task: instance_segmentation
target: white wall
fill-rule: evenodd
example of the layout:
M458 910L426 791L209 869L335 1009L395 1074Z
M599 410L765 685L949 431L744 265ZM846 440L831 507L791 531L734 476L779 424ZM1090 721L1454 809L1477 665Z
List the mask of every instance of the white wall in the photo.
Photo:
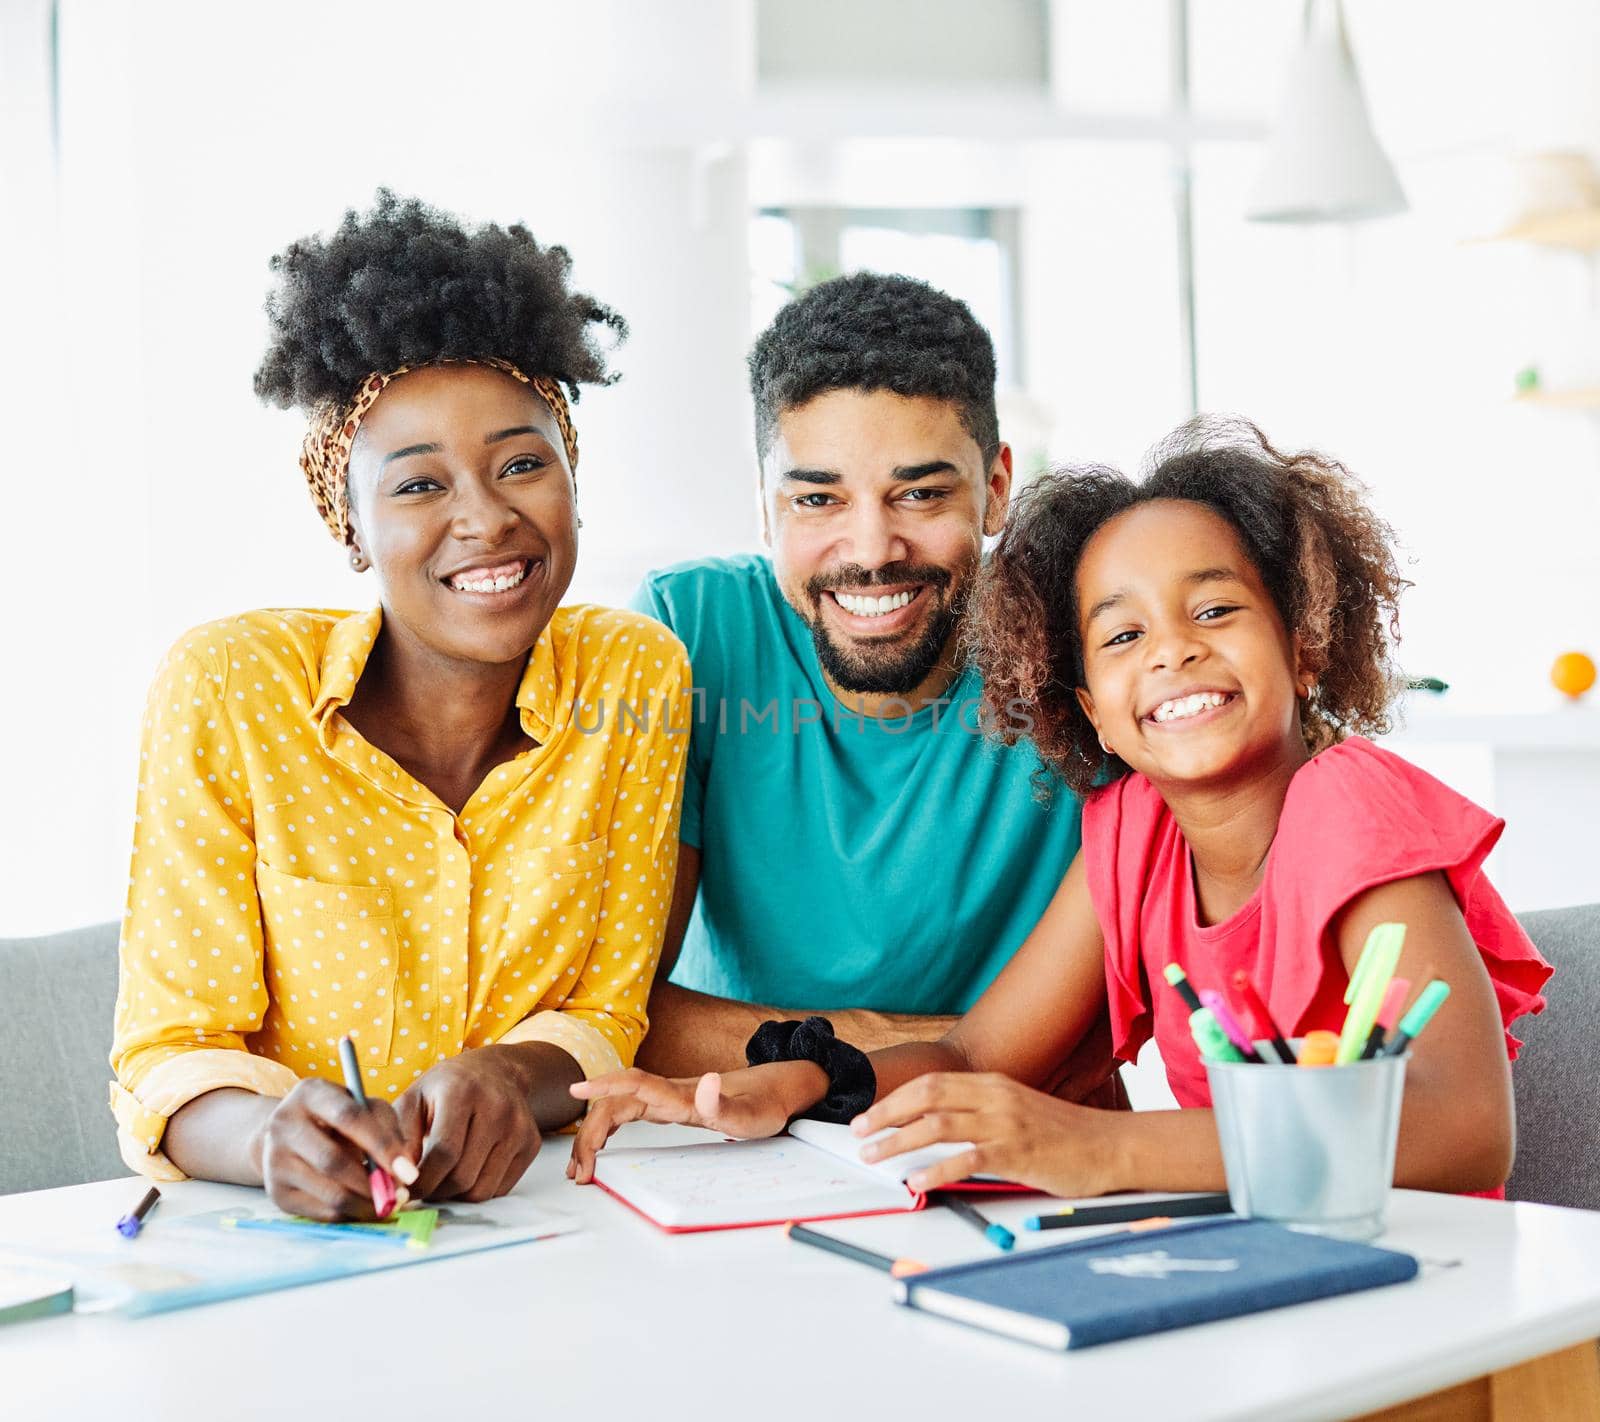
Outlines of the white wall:
M625 311L636 333L616 358L626 380L579 406L585 539L575 595L614 601L653 563L752 544L756 525L742 356L749 341L747 207L803 167L867 205L1015 202L1023 207L1025 403L1048 416L1051 455L1128 462L1183 414L1164 119L1166 0L1057 0L1051 26L1057 96L1087 119L945 93L869 92L808 110L753 96L753 0L390 2L378 20L351 0L210 4L195 0L63 0L60 178L51 164L44 0L15 0L0 9L0 270L8 273L0 377L13 458L5 495L16 607L1 633L10 694L0 700L0 934L47 930L119 912L143 688L162 648L187 625L254 605L368 602L313 514L295 463L301 422L252 399L269 254L389 185L475 217L518 220L573 249L578 283ZM1300 7L1283 0L1192 0L1195 96L1210 135L1196 149L1202 403L1254 414L1280 442L1324 444L1370 479L1417 560L1407 610L1407 660L1498 710L1547 703L1544 668L1567 645L1600 650L1600 420L1513 409L1505 398L1515 368L1538 359L1553 384L1600 354L1594 274L1577 258L1457 244L1499 155L1523 147L1600 144L1600 9L1589 0L1349 1L1351 25L1377 124L1415 201L1412 215L1348 233L1249 228L1238 215L1255 160L1250 126L1267 118ZM828 137L859 119L858 143Z
M286 0L263 6L63 0L60 190L50 177L43 3L4 9L4 62L19 73L3 129L8 211L32 218L4 247L14 337L3 346L8 429L26 425L29 442L8 486L21 547L3 652L13 676L0 721L0 934L42 931L120 913L143 693L161 650L191 624L261 605L365 606L374 597L319 526L296 464L302 420L257 404L250 383L264 341L268 257L300 234L334 225L348 205L366 206L379 183L478 218L518 220L574 252L574 282L622 310L635 332L614 358L623 382L587 393L577 409L584 541L573 597L620 601L645 567L693 552L749 547L756 535L744 354L748 339L745 170L739 150L670 144L617 118L615 106L672 103L689 62L700 99L735 99L749 87L748 12L741 0L654 0L651 5L392 1L376 23L364 7ZM69 353L66 380L51 366L56 348Z
M1554 705L1547 671L1558 652L1577 647L1600 653L1600 420L1511 404L1514 372L1536 361L1549 385L1600 383L1600 291L1594 259L1522 247L1462 244L1501 222L1510 154L1547 147L1600 148L1600 8L1581 0L1538 0L1518 6L1360 3L1350 4L1352 33L1378 128L1413 202L1409 215L1355 227L1299 229L1241 223L1237 217L1254 179L1254 154L1242 146L1202 145L1196 178L1201 404L1250 413L1281 444L1326 447L1368 480L1411 555L1416 585L1403 602L1404 663L1452 682L1454 700L1497 712Z

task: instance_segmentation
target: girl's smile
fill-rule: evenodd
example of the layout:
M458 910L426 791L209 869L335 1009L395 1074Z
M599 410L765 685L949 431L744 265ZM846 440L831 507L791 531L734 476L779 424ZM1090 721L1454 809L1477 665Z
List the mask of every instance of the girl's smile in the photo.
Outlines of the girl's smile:
M1221 713L1238 704L1239 696L1236 691L1226 691L1210 688L1194 688L1165 699L1140 718L1142 722L1167 729L1181 730L1207 724Z

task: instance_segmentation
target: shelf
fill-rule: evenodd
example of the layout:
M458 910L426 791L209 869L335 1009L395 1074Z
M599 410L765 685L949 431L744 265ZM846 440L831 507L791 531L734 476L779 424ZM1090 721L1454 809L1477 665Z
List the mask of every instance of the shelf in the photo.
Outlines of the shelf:
M1580 751L1600 755L1600 701L1573 704L1551 704L1550 709L1503 713L1453 710L1411 699L1402 708L1401 723L1388 739L1397 744L1477 744L1490 746L1499 751Z
M1567 389L1547 390L1538 389L1520 392L1514 397L1515 402L1542 408L1575 411L1600 411L1600 387L1579 387Z
M1582 252L1600 252L1600 208L1587 208L1565 212L1525 218L1480 241L1503 242L1515 241Z

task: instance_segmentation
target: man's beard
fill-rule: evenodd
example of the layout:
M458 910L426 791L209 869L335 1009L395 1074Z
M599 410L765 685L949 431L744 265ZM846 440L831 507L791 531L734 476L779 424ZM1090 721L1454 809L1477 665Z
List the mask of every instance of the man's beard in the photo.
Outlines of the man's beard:
M804 586L807 604L800 613L812 635L820 663L830 681L844 691L861 694L909 694L925 680L934 669L965 609L970 580L957 580L949 570L936 566L890 565L871 572L850 564L810 578ZM934 604L922 632L909 647L897 641L863 645L849 641L839 644L825 623L819 603L832 587L842 584L861 588L908 583L924 584ZM954 595L946 595L954 582Z

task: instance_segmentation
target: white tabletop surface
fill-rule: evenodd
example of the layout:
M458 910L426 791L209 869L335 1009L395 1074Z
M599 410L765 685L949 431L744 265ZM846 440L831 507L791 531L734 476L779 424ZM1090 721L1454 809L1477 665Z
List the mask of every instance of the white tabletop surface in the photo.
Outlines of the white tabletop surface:
M593 1187L571 1187L562 1175L568 1141L555 1138L518 1190L584 1220L585 1230L567 1237L136 1320L107 1315L56 1317L0 1328L0 1417L23 1419L331 1418L362 1419L739 1419L744 1422L884 1416L1031 1419L1097 1418L1335 1418L1391 1404L1600 1335L1600 1214L1396 1191L1384 1242L1428 1261L1416 1282L1069 1354L1051 1353L893 1305L887 1276L757 1229L671 1237ZM38 1241L103 1221L107 1230L141 1193L137 1181L114 1181L0 1199L0 1242ZM880 1251L940 1264L982 1256L992 1248L947 1210L833 1223L820 1227ZM230 1187L187 1182L163 1188L163 1214L214 1209L260 1196ZM706 1138L682 1129L630 1126L616 1140L633 1146ZM1014 1225L1041 1208L1039 1196L983 1202L991 1217ZM1021 1233L1024 1248L1064 1237Z

